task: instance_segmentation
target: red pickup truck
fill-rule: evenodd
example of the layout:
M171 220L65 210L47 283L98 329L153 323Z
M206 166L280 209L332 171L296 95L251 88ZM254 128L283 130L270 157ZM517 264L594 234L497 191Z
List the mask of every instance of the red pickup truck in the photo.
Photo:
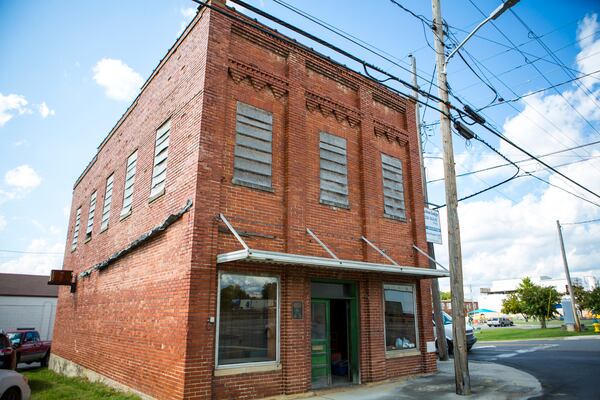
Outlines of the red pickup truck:
M25 363L29 364L35 362L40 362L44 367L48 365L51 349L51 341L42 341L38 332L35 329L21 328L7 331L7 335L17 353L17 363Z

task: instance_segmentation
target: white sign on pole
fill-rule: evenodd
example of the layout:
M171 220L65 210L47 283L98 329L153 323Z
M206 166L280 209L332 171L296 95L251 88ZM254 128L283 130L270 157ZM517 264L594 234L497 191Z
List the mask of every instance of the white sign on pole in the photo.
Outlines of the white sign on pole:
M439 211L426 208L424 210L425 219L426 235L427 241L433 243L438 244L442 244L442 238L440 221L439 216Z

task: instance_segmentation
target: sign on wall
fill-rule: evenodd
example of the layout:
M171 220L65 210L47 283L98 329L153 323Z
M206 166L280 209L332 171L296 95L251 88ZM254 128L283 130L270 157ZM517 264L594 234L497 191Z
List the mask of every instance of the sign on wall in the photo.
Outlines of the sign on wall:
M438 244L442 244L442 238L440 221L439 216L439 211L426 208L424 210L425 219L426 235L427 241L433 243Z

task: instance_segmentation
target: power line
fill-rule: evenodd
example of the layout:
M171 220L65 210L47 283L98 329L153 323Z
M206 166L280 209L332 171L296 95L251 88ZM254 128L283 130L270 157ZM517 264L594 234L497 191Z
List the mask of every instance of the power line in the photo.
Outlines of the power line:
M43 255L41 254L48 255L63 255L63 253L55 252L44 252L30 251L12 250L0 249L0 252L5 253L9 253L28 254L38 254Z

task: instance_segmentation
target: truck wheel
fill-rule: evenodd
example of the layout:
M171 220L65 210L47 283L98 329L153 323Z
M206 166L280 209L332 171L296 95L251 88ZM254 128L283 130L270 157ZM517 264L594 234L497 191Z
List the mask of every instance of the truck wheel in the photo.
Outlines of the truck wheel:
M21 393L19 388L17 387L12 387L5 391L4 393L0 399L1 400L21 400Z
M45 355L43 359L41 361L41 366L44 367L48 367L49 361L50 351L48 351Z

